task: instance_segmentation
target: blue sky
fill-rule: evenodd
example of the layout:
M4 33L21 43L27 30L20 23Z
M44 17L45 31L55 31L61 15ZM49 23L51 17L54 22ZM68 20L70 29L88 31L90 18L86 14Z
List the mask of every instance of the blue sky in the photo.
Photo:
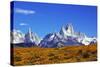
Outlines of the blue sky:
M28 2L21 2L17 1L15 2L14 3L14 7L13 16L14 29L20 30L24 33L26 33L27 32L29 27L31 27L33 32L37 33L40 37L44 37L46 34L54 32L59 32L62 26L68 24L68 23L72 23L73 26L75 31L78 32L79 32L79 31L84 33L88 36L97 36L97 7L95 6L86 6L74 5L58 4L52 4L44 3Z

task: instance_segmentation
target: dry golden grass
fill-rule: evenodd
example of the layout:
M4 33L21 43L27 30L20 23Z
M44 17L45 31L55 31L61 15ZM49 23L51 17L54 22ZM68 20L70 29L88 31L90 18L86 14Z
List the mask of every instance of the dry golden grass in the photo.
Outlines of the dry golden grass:
M62 63L77 62L92 61L96 61L97 59L97 46L95 43L94 45L82 46L69 46L58 48L41 48L37 47L25 48L15 48L13 49L14 53L12 56L13 58L12 65L28 65L43 64L49 64L58 63Z

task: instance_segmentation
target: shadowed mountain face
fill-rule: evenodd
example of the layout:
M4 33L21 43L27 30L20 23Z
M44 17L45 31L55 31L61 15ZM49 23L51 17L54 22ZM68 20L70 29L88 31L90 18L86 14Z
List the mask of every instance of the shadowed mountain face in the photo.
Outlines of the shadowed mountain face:
M91 43L96 43L97 41L95 37L89 38L91 37L87 37L84 33L79 32L75 32L73 27L72 24L68 24L64 26L63 26L60 31L61 32L54 33L50 33L45 36L42 40L34 33L30 30L32 29L30 27L28 31L26 34L21 33L20 31L16 31L16 30L12 32L12 36L11 34L12 40L11 39L12 42L11 43L16 45L17 46L22 46L27 47L36 46L43 47L52 48L66 46L70 46L74 45L72 46L83 45L89 45Z

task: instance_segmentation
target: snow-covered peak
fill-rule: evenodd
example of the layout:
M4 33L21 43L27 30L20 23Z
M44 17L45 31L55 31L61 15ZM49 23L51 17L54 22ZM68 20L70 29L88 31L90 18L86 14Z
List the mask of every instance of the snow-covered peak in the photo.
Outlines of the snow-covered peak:
M25 34L23 34L20 30L16 30L14 29L11 33L11 43L15 44L22 43L32 43L36 45L38 45L39 44L41 39L39 38L37 34L32 32L31 28L29 28L27 33Z
M82 40L82 44L87 45L91 44L92 43L96 43L97 41L97 40L94 36L93 38L91 37L87 37L87 36Z
M23 43L24 41L24 34L19 30L13 30L13 32L11 32L11 43Z
M97 42L97 38L95 37L89 37L86 35L84 34L86 33L78 32L74 31L72 24L68 24L64 26L63 25L60 31L59 33L59 31L55 33L50 33L46 35L43 39L40 39L37 34L32 32L31 28L29 28L27 33L25 34L24 34L19 30L13 30L13 32L11 32L12 41L11 39L12 42L10 42L15 44L18 43L24 43L28 45L29 44L34 44L41 47L57 47L61 46L76 45L88 45L92 43L96 43Z
M67 32L68 33L73 34L74 32L74 31L73 27L71 23L70 23L66 25L65 28Z
M60 31L60 34L64 36L64 37L69 36L73 36L74 32L74 30L72 24L67 24L67 25L62 27Z
M25 43L35 43L36 45L40 43L40 39L37 35L37 34L32 32L31 28L29 28L27 34L25 34L25 41L24 39Z
M44 47L53 47L58 46L58 43L65 45L88 45L92 43L96 43L97 41L95 37L93 38L94 37L89 37L86 35L84 34L86 33L78 32L74 31L72 24L68 24L64 26L62 26L62 27L60 31L61 32L55 33L51 33L46 35L40 43L41 46Z

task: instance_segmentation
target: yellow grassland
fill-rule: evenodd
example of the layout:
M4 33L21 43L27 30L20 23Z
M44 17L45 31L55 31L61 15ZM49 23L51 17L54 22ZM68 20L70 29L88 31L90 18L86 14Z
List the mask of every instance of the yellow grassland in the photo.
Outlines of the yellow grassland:
M23 48L21 47L13 48L14 54L11 56L14 58L11 58L15 61L13 61L13 65L28 65L43 64L48 64L63 63L78 62L92 61L96 61L97 59L97 45L95 44L91 44L93 45L83 46L69 46L58 48L48 48L32 47L27 48L23 47Z

